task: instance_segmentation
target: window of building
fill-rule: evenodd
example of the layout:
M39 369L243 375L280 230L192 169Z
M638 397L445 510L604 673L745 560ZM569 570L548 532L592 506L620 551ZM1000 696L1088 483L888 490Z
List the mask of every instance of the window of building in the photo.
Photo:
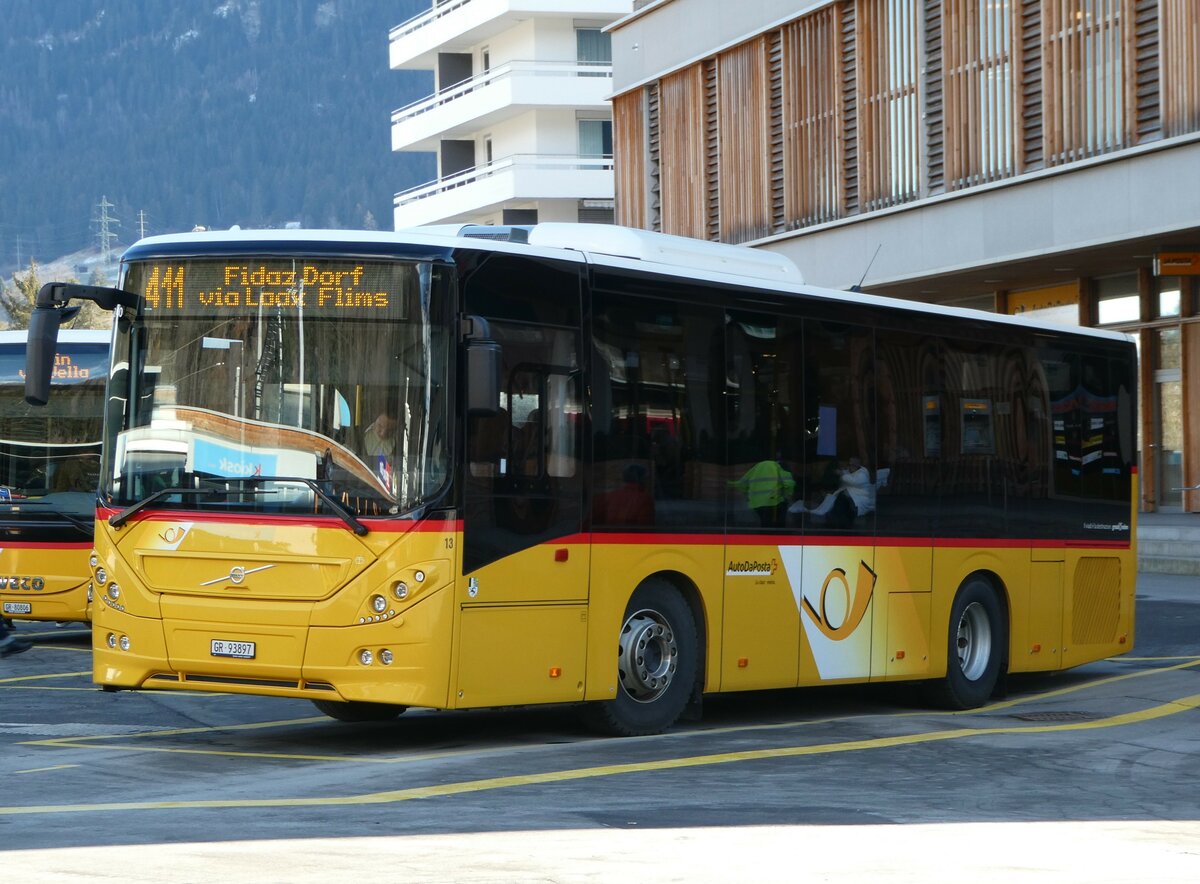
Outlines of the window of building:
M789 229L840 218L844 199L844 148L840 132L839 115L842 111L841 44L836 24L836 6L830 6L787 25L783 30L783 102L785 217Z
M1120 147L1124 139L1125 117L1124 46L1128 39L1127 26L1120 0L1042 0L1044 111L1049 163L1068 162Z
M946 160L947 185L952 188L968 186L1002 177L1013 172L1014 150L1014 100L1012 62L1013 0L945 0L942 10Z
M581 64L612 65L611 35L596 27L576 27L577 61Z
M1162 102L1165 134L1171 136L1193 131L1200 126L1200 54L1197 50L1197 42L1195 0L1159 0L1159 26Z
M1097 312L1098 325L1138 322L1140 318L1140 301L1136 274L1124 274L1096 280Z
M859 42L860 64L859 98L860 180L866 208L879 208L912 199L918 195L920 178L919 139L920 108L918 98L918 5L915 0L857 0L858 33L877 35L875 39Z
M1181 279L1177 277L1167 277L1159 279L1157 303L1157 314L1159 318L1168 318L1180 316L1182 303L1181 294Z
M578 129L579 155L583 157L611 157L613 153L612 128L612 120L585 120L577 120Z
M1155 370L1176 369L1181 369L1181 337L1180 330L1178 326L1170 328L1160 329L1155 332L1156 343L1155 364Z

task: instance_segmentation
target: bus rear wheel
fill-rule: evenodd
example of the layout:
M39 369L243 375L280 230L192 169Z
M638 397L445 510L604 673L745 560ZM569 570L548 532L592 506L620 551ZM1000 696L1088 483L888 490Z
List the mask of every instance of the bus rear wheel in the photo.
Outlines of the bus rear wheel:
M604 733L620 736L634 736L660 733L672 725L683 712L695 685L698 661L698 641L694 615L679 590L665 580L651 579L640 585L630 598L618 636L617 689L615 699L587 704L585 713L591 726Z
M320 712L339 721L353 723L389 721L401 715L407 707L399 705L358 701L345 702L322 700L312 700L313 704Z
M981 575L966 580L956 596L949 619L947 673L943 679L929 683L930 698L936 705L953 709L968 709L982 706L991 697L1001 675L1007 641L1007 628L1001 603L992 584Z

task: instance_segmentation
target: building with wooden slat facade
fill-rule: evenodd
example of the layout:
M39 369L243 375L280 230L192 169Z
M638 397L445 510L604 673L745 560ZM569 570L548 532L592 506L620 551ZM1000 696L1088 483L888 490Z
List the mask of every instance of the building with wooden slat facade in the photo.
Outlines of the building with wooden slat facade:
M816 284L1029 316L1053 322L1123 329L1138 337L1141 355L1139 443L1143 510L1200 511L1200 420L1200 363L1200 3L1194 0L767 0L735 5L721 0L638 0L632 13L611 27L614 70L613 109L617 223L786 253Z

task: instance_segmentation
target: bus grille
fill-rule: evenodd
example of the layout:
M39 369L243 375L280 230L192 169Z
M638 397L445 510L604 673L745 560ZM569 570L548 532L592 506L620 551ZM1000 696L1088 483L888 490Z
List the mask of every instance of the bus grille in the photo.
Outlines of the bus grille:
M1115 641L1119 623L1121 564L1119 559L1112 557L1086 557L1080 559L1076 568L1073 593L1072 628L1072 642L1078 644L1091 644L1110 643Z

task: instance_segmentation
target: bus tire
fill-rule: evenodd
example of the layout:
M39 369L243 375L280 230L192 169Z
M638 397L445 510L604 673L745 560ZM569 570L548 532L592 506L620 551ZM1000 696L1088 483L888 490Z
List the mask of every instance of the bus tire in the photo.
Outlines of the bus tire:
M322 713L339 721L351 723L374 722L389 721L401 715L407 707L400 705L359 701L343 701L312 700L314 706Z
M964 582L955 598L948 624L947 676L928 685L930 698L936 705L951 709L970 709L984 705L992 695L1000 678L1007 644L1008 632L1003 608L992 583L982 575L974 575Z
M615 699L586 704L585 714L591 726L602 733L619 736L635 736L661 733L677 721L692 695L698 669L698 641L695 620L691 609L678 589L662 578L651 578L637 588L628 603L619 633L616 665L618 682Z

